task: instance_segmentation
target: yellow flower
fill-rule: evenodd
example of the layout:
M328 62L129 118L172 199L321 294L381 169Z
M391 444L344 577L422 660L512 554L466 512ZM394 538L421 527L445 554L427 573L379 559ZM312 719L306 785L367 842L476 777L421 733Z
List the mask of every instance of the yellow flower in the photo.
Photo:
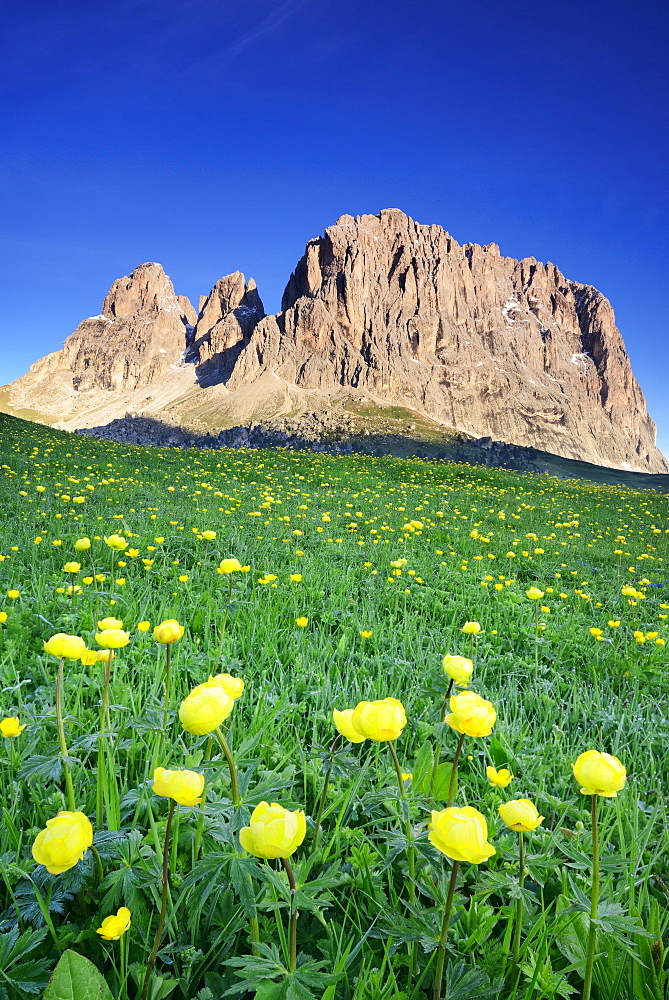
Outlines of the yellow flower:
M179 718L185 730L195 735L203 735L213 732L230 714L234 705L234 700L225 690L222 686L209 682L197 686L182 702L179 709Z
M432 810L428 840L442 853L454 860L480 864L496 853L494 847L487 842L488 833L486 821L483 815L471 806L461 808L449 807L440 811Z
M361 736L377 741L389 741L398 738L406 725L407 721L405 710L401 702L392 697L372 702L361 701L352 712L351 723L353 727Z
M80 656L80 660L83 666L91 666L98 662L98 654L96 650L85 649Z
M461 687L467 687L473 671L474 666L471 660L462 656L446 654L443 658L442 665L445 674Z
M308 618L304 616L303 616L296 618L295 623L300 627L306 627L308 624Z
M4 612L0 612L0 624L6 622L8 617L6 612L2 611Z
M509 770L505 768L503 768L498 771L494 766L488 765L486 768L486 774L491 785L503 788L508 786L513 779L513 776Z
M58 658L73 660L79 659L81 655L86 649L86 644L83 638L72 636L62 633L58 633L50 638L48 641L43 643L44 651Z
M539 589L535 587L530 587L525 593L529 600L535 601L540 599L544 596L544 592Z
M153 793L161 797L170 798L183 806L195 806L201 802L204 785L204 776L192 770L168 770L162 767L157 767L154 772L153 781Z
M103 649L96 652L97 662L110 662L113 658L115 654L113 653L112 649Z
M117 534L112 534L110 537L104 537L105 543L111 548L116 551L123 551L128 546L128 542L124 537Z
M147 632L150 629L151 625L150 621L146 620L141 622L137 624L137 630L143 633Z
M360 634L363 638L367 639L371 637L373 633L372 630L362 630L361 629Z
M530 832L537 828L543 821L545 817L539 815L537 810L533 803L527 799L510 800L500 805L498 811L502 820L510 829L520 833Z
M26 725L20 725L19 718L17 717L8 717L0 720L0 734L6 738L18 736L26 727Z
M216 532L212 530L206 530L202 532L202 538L209 541L212 541L216 539Z
M74 544L75 551L85 551L91 548L91 540L87 537L83 537L76 540Z
M479 623L475 621L467 621L460 630L460 631L466 634L477 634L482 631L481 627Z
M97 622L99 630L115 629L117 630L123 628L123 621L112 617L107 617Z
M125 647L130 642L130 633L119 629L108 628L99 633L96 633L95 638L96 642L102 647L108 649L117 649Z
M7 596L12 599L16 599L20 596L20 592L16 589L12 589L7 591Z
M71 561L64 564L63 568L63 572L67 573L74 574L79 572L81 568L81 564L75 561Z
M296 573L290 575L290 580L293 582L301 582L302 580L302 574Z
M636 630L633 634L635 641L639 644L645 644L646 638L643 632Z
M492 704L472 691L465 691L451 697L450 702L451 713L445 716L444 721L457 732L474 737L481 737L489 735L496 721L496 712Z
M590 627L589 631L591 635L597 638L602 636L603 634L603 630L595 627Z
M111 941L117 940L129 929L131 922L131 913L128 908L123 906L118 909L116 914L108 916L103 920L101 925L96 931L104 940Z
M230 574L237 571L242 571L243 567L237 558L224 558L219 564L217 571L220 574Z
M83 857L93 840L93 831L92 826L86 815L80 812L61 811L53 818L47 821L46 827L37 836L32 846L32 856L37 863L44 865L51 874L60 874L75 866Z
M222 688L226 692L228 696L234 700L238 699L243 693L245 685L243 679L234 677L228 673L222 673L214 676L209 675L209 685L216 685Z
M599 795L606 797L616 797L618 792L623 788L626 782L626 768L617 758L611 755L593 750L589 750L581 754L575 763L571 765L575 779L582 786L580 790L582 794Z
M360 734L353 726L352 721L353 709L349 709L341 711L333 708L333 720L336 728L341 735L346 739L353 743L359 743L364 741L366 737Z
M154 627L153 633L156 641L164 644L168 644L180 640L184 634L185 628L173 619L169 619Z
M250 818L250 825L241 829L239 835L240 843L243 849L254 856L265 859L288 858L302 843L306 834L306 820L303 810L289 811L277 803L268 804L264 801L256 806Z

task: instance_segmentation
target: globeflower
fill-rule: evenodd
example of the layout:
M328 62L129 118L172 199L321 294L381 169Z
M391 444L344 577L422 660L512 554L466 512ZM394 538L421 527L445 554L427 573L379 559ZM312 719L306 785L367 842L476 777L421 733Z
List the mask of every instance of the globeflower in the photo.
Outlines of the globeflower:
M75 551L85 551L91 548L91 540L87 537L83 537L76 540L74 544Z
M83 666L91 666L98 662L98 652L94 650L85 649L80 656L80 660Z
M406 713L401 702L392 697L372 702L361 701L352 712L351 721L352 726L362 737L371 739L378 742L394 740L399 737L407 722Z
M219 564L217 571L220 574L230 574L234 572L244 570L238 559L234 558L224 558Z
M212 541L216 539L216 532L212 530L206 530L202 532L202 538L209 541Z
M72 636L62 633L58 633L50 638L48 641L43 643L44 651L60 659L65 659L74 660L79 659L81 655L86 649L86 644L83 638Z
M467 621L460 630L462 632L469 635L474 635L478 634L482 631L481 627L479 623L475 621Z
M194 771L186 769L182 770L169 770L159 766L154 772L152 790L157 796L169 798L184 806L195 806L201 802L204 785L204 776Z
M26 725L21 725L18 717L8 717L0 720L0 734L6 738L17 737L26 727Z
M576 781L582 786L580 790L582 794L599 795L606 797L616 797L618 791L622 790L626 782L626 768L617 758L607 753L601 753L592 749L581 754L571 766Z
M498 771L494 766L488 765L486 768L486 775L491 785L503 788L508 786L513 779L513 776L507 768L502 768Z
M540 599L544 596L544 592L539 589L535 587L531 587L525 592L528 599L535 601Z
M110 537L104 537L105 543L111 548L116 551L123 551L128 546L128 542L124 537L117 534L112 534Z
M354 727L352 723L353 709L349 709L341 711L333 708L333 718L334 724L338 732L346 739L353 743L359 743L364 741L366 737L358 732Z
M230 714L234 705L234 699L227 693L223 687L213 683L209 682L198 686L183 700L179 709L179 718L185 730L195 735L203 735L213 732Z
M130 640L130 633L120 629L108 628L95 635L96 642L102 647L108 649L117 649L122 648L128 644Z
M99 630L116 629L123 629L123 621L112 617L107 617L97 622Z
M443 658L442 665L443 669L447 676L459 686L467 688L473 671L474 667L472 660L462 656L446 654Z
M451 713L445 716L444 722L460 734L464 734L474 737L482 737L490 734L496 720L496 712L492 704L472 691L465 691L451 697L450 702Z
M162 623L154 627L153 633L156 641L165 644L170 644L181 639L186 629L173 619L163 620Z
M483 815L474 808L467 806L462 808L448 807L440 811L432 810L428 839L440 852L455 861L464 861L479 865L497 852L487 840L488 834L486 821Z
M71 574L75 574L79 572L81 568L81 564L75 561L71 561L65 563L63 567L63 572Z
M47 821L46 828L38 834L32 846L32 856L37 863L44 865L51 874L57 875L72 868L82 859L93 840L93 828L87 817L82 812L61 811L53 818Z
M103 920L101 925L96 931L104 940L109 941L118 940L129 928L131 924L131 911L126 907L123 906L118 909L116 914L108 916Z
M535 830L543 821L545 817L539 815L537 809L531 801L527 799L510 800L500 805L498 809L500 817L508 828L519 833L526 833Z
M306 820L303 810L289 811L277 803L268 804L264 800L256 806L250 818L250 825L240 830L239 837L242 848L254 856L265 859L289 858L303 842L306 834Z

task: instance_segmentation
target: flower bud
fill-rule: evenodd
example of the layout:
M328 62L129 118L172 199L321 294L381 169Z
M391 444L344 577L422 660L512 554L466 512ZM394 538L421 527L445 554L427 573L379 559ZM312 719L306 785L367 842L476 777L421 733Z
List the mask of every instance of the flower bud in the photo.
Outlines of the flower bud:
M599 795L606 797L616 797L618 791L622 790L626 782L626 768L617 758L607 753L590 750L581 754L572 766L573 773L576 780L582 786L580 790L582 794Z
M302 844L306 834L306 820L303 810L290 811L276 803L269 804L264 801L256 806L250 818L250 826L242 828L239 833L240 843L243 849L257 857L266 859L287 858Z
M44 865L51 874L60 874L75 866L83 857L93 840L93 831L91 823L82 812L61 811L53 818L47 821L46 828L38 834L32 846L32 856L37 863Z
M509 801L500 805L498 809L500 817L507 827L519 833L524 833L533 831L542 823L545 817L539 815L535 806L528 798Z
M477 634L482 631L481 627L479 623L475 621L467 621L460 630L460 631L466 634Z
M474 666L472 660L462 656L452 655L448 654L443 657L442 666L445 674L459 686L466 688L472 675Z
M490 734L496 720L496 712L492 704L472 691L465 691L450 698L451 714L445 716L444 721L458 733L476 737L482 737Z
M105 543L111 548L116 551L123 551L128 546L128 542L124 537L117 534L112 534L110 537L104 537Z
M86 644L83 638L72 636L62 633L58 633L50 638L48 641L43 643L44 651L60 659L65 659L74 660L79 659L86 648Z
M74 544L75 551L85 551L91 548L91 540L87 537L83 537L76 540Z
M63 568L63 572L71 574L75 574L79 572L81 568L81 563L74 561L69 561L64 564Z
M195 735L203 735L213 732L230 714L234 705L234 700L223 687L213 683L208 682L196 687L182 702L179 709L179 718L185 730Z
M487 841L488 834L486 821L483 815L471 806L461 807L448 807L440 811L433 810L428 839L438 850L453 860L479 864L497 852Z
M392 698L387 698L372 702L360 702L353 711L351 718L352 727L362 736L377 741L387 741L397 739L408 722L402 702Z
M238 559L234 558L224 558L219 564L217 571L220 574L230 574L236 571L242 571L242 566Z
M534 586L526 590L526 595L529 600L535 601L540 599L544 596L544 592Z
M185 630L175 619L169 619L154 627L153 633L156 641L165 644L169 644L181 639Z
M99 630L116 629L123 629L123 621L112 617L107 617L97 622Z
M130 640L130 633L120 629L108 628L99 633L96 633L95 638L96 642L102 647L106 649L117 649L122 648L128 644Z
M191 770L169 770L159 766L154 772L152 789L155 794L161 797L171 798L176 802L185 806L194 806L200 803L204 786L204 776Z

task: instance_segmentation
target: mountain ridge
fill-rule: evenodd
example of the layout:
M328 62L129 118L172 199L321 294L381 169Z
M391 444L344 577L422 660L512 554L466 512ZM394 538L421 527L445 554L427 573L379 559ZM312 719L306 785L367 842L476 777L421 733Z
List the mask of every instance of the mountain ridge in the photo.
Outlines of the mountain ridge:
M422 415L444 428L444 434L496 440L595 464L646 472L669 472L669 464L655 446L655 428L631 368L610 302L595 288L567 279L554 264L502 256L497 245L458 244L440 225L420 225L398 209L385 209L376 216L344 216L309 243L286 284L280 313L267 316L254 281L237 271L218 280L196 313L187 298L178 296L160 264L146 263L112 284L99 316L83 320L61 350L37 361L24 376L0 389L0 410L70 429L98 427L129 414L151 417L199 432L216 432L245 423L339 412L350 392L374 406L399 406Z

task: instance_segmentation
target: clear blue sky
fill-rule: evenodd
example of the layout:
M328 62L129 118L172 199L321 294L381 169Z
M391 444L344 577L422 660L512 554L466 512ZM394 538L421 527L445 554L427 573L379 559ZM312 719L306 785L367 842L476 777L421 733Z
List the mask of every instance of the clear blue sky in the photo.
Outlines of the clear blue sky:
M669 455L667 207L669 6L662 0L568 0L549 4L523 0L415 1L369 0L71 0L4 0L1 95L4 110L0 159L0 384L18 376L40 355L58 348L83 317L96 313L111 282L145 260L161 261L180 293L196 301L221 275L239 269L255 277L267 311L277 311L282 290L307 241L343 214L377 213L383 207L399 207L422 223L441 223L458 241L499 242L503 254L554 261L569 278L594 284L611 299L637 375L659 429L658 442Z

